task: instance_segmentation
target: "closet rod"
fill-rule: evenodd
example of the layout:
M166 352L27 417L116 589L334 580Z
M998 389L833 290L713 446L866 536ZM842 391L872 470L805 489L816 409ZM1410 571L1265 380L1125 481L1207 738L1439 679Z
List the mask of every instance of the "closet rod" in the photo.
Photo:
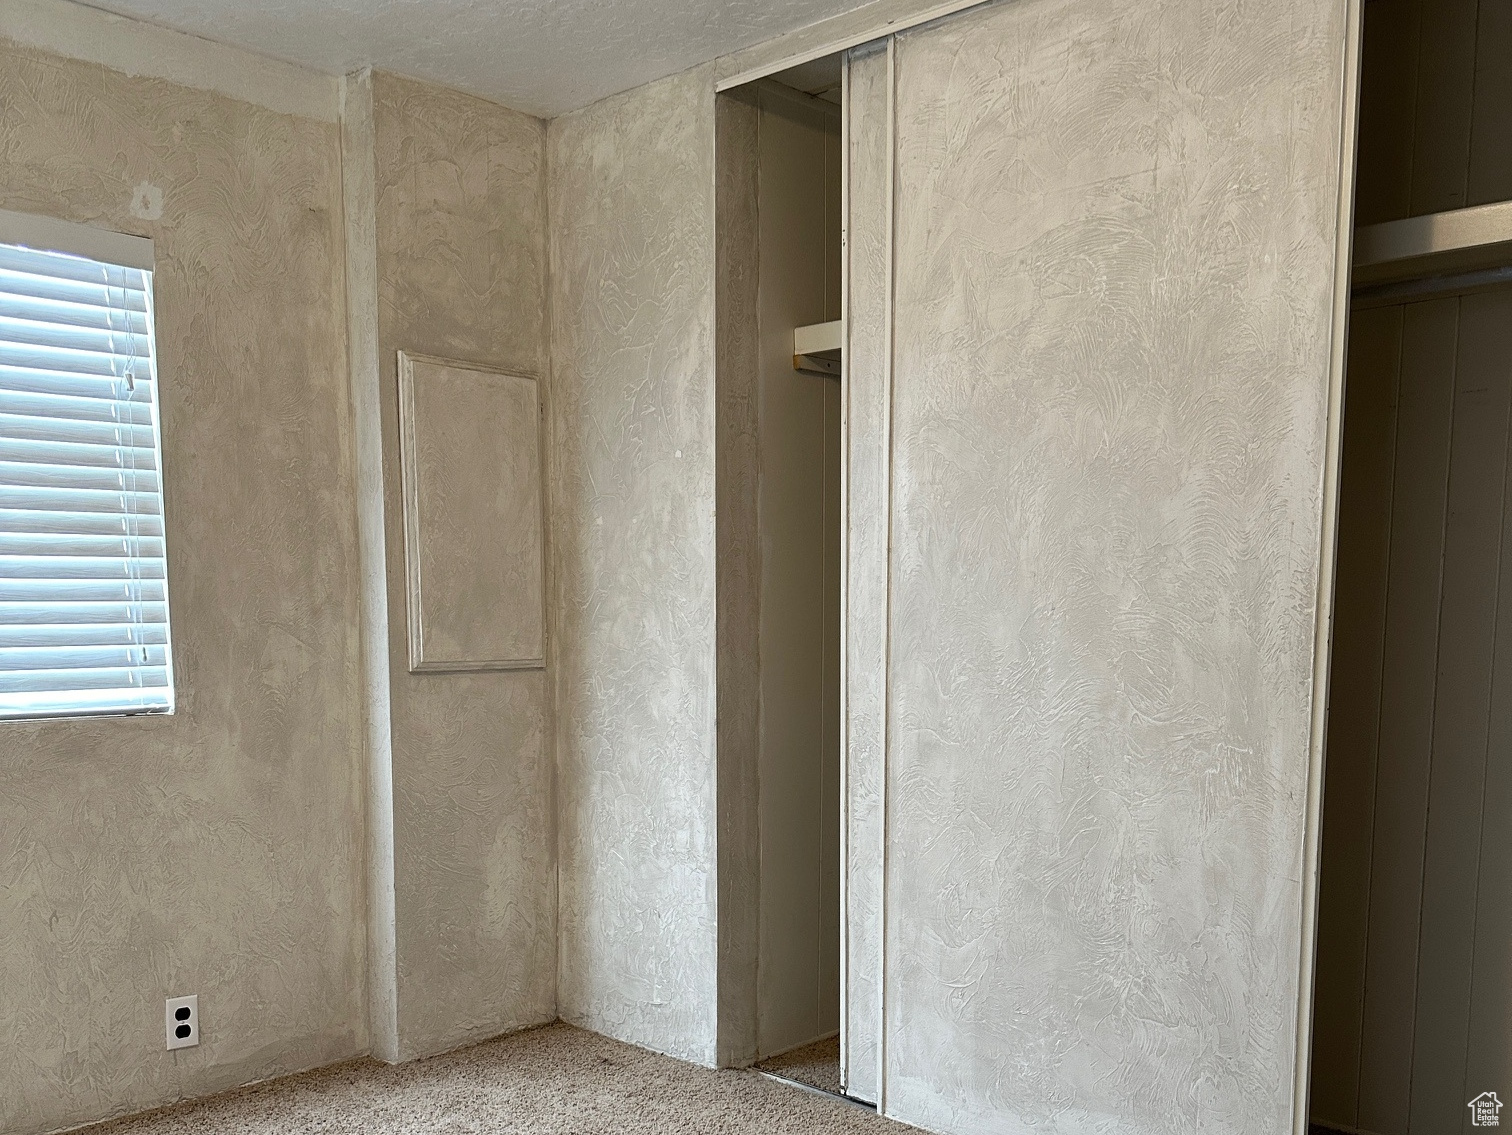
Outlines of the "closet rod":
M1361 309L1447 296L1469 294L1494 288L1512 285L1512 265L1451 274L1418 277L1375 284L1354 285L1351 296L1352 306L1356 309Z
M1512 265L1512 200L1360 227L1356 230L1352 278L1356 287L1393 281L1448 276Z

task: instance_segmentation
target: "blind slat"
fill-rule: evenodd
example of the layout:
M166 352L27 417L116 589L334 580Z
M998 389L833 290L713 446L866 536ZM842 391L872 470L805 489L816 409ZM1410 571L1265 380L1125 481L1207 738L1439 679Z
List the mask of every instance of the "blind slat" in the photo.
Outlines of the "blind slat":
M144 337L149 333L146 310L123 310L116 306L104 306L74 301L0 293L0 319L18 321L52 329L81 329L119 333L125 331Z
M32 441L57 444L96 445L111 447L127 446L144 451L155 451L150 425L42 417L33 415L7 414L0 411L0 438L16 442Z
M147 312L149 308L145 292L142 288L114 286L96 281L74 280L18 271L4 266L4 254L0 251L0 292L22 299L50 300L134 312Z
M50 512L86 512L155 515L160 505L157 491L145 491L82 489L45 489L0 483L0 510L33 508Z
M166 667L137 666L125 664L115 667L30 670L0 670L0 693L53 692L99 688L134 687L141 689L166 686L167 674Z
M94 690L72 690L53 693L31 692L16 694L0 694L0 719L37 719L99 715L145 714L161 713L166 708L164 690L156 688L109 688Z
M72 281L145 291L149 274L140 269L107 263L80 256L6 244L0 246L0 270L22 277L35 277L49 280Z
M55 644L32 646L0 647L0 673L37 674L50 670L90 670L146 668L161 668L166 660L166 648L160 644L108 645L86 646Z
M52 559L75 557L100 558L141 557L160 560L164 554L164 542L160 536L133 536L122 534L97 535L6 531L0 525L0 556L22 556Z
M134 580L50 579L12 579L0 578L0 601L41 604L56 600L103 601L125 601L164 602L166 598L163 580L144 579L140 583Z
M167 624L167 605L162 601L88 600L56 599L39 603L0 600L0 625L19 626L68 625L86 623L122 623Z
M156 494L158 487L155 469L134 469L122 466L108 467L96 465L50 464L10 461L0 457L0 486L50 488L85 491L149 493Z
M0 555L0 580L27 580L50 581L91 580L110 582L134 579L165 579L164 560L134 554L123 556Z
M161 537L163 533L161 517L156 514L112 512L84 512L10 509L0 508L0 531L16 536L44 535L79 536Z
M125 376L139 366L145 369L145 357L129 350L101 352L82 347L59 347L0 339L0 365L21 368L67 371L79 374L91 374L103 376Z
M18 346L121 357L129 359L145 359L148 352L145 335L132 330L124 318L115 326L90 326L10 317L0 307L0 339Z
M0 718L154 711L172 709L172 659L163 529L149 271L0 243Z
M138 383L138 390L131 399L113 398L107 395L87 396L29 390L14 386L9 389L0 386L0 413L42 418L55 418L65 420L128 424L140 428L150 428L152 423L151 388ZM5 376L0 373L0 384L4 383Z
M30 647L159 645L167 645L167 627L159 623L111 622L101 623L27 625L23 624L12 625L0 624L0 648Z
M0 424L0 460L30 465L55 466L79 465L103 468L156 469L156 453L150 438L137 438L131 427L118 431L115 441L77 441L54 438L18 437L11 435Z

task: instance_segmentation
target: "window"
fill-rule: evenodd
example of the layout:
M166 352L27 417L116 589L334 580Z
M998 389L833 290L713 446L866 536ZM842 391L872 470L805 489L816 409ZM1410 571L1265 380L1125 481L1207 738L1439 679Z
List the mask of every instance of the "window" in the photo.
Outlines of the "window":
M152 312L152 244L147 240L20 214L0 212L0 719L172 711L173 698Z

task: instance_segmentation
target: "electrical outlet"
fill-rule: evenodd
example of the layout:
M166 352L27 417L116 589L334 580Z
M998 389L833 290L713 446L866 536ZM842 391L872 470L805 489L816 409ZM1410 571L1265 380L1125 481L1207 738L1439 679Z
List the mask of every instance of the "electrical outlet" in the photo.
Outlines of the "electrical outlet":
M167 999L165 1014L167 1050L172 1050L196 1046L200 1043L200 1030L197 994Z

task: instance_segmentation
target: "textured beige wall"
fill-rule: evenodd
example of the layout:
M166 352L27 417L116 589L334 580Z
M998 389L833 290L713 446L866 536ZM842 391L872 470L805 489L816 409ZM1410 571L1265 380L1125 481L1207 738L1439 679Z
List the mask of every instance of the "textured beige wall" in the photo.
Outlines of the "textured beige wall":
M1024 0L982 8L896 39L893 471L885 921L886 1111L937 1131L1285 1132L1293 1126L1306 834L1330 397L1345 86L1346 3L1306 0L1258 6L1206 0Z
M392 758L394 916L398 1058L415 1057L555 1017L556 892L549 690L546 671L410 674L405 625L405 581L397 409L397 351L431 355L513 373L544 376L546 367L544 122L485 101L382 73L373 77L379 388L381 398Z
M560 1008L562 1018L609 1035L707 1064L716 1060L715 684L714 95L711 70L699 68L551 121L549 128L553 434L560 806L561 915Z
M362 825L352 464L343 342L342 209L337 126L0 44L0 205L152 236L157 250L156 289L169 569L179 704L174 717L0 725L0 1131L42 1132L351 1056L364 1051ZM164 1051L163 998L199 993L204 1042L172 1055ZM141 181L163 190L161 217L136 217L129 205Z

